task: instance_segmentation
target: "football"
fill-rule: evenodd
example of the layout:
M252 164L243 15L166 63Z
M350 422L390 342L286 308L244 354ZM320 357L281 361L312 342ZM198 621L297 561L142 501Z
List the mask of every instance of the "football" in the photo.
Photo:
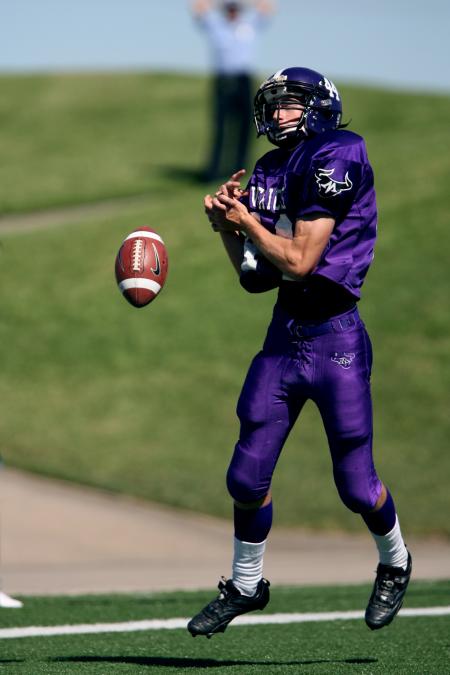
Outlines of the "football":
M153 229L144 226L133 231L125 238L116 257L115 266L115 273L118 286L126 300L135 307L144 307L153 301L161 291L165 283L168 270L168 257L165 245L161 237Z

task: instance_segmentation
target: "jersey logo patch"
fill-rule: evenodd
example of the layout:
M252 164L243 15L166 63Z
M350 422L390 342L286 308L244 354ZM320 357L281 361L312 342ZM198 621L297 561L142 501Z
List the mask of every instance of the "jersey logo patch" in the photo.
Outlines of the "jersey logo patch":
M355 357L355 353L339 353L335 352L334 356L330 358L332 362L339 364L338 365L345 369L350 369L351 364Z
M318 192L321 197L330 198L338 195L345 191L352 190L353 184L349 177L348 172L346 172L344 181L339 181L332 178L335 170L334 168L332 169L318 169L315 175L316 182L318 186Z

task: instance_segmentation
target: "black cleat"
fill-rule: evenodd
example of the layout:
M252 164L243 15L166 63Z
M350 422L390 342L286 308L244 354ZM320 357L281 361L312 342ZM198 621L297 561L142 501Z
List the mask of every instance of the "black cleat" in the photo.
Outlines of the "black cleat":
M372 593L365 614L365 620L370 629L374 630L379 629L391 623L403 604L403 600L410 579L412 567L412 558L408 551L408 560L407 569L385 565L380 563L377 569L377 574Z
M250 597L242 595L234 585L231 579L226 580L223 576L218 586L220 593L218 597L211 602L198 614L192 618L186 627L192 636L204 635L209 639L214 633L224 632L231 621L238 616L257 609L262 610L268 604L270 595L269 590L269 581L263 578L259 582L255 594Z

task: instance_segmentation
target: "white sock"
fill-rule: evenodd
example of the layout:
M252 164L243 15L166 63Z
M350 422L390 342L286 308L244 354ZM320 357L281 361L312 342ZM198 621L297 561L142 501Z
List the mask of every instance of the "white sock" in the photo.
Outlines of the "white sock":
M234 555L232 569L232 580L237 589L245 596L252 596L255 594L258 582L261 580L263 568L263 557L265 549L266 541L259 543L253 543L240 541L235 536L234 541Z
M408 553L402 537L397 515L395 524L391 531L384 535L377 535L371 532L376 544L379 554L380 563L391 566L397 567L401 567L406 570L408 558Z

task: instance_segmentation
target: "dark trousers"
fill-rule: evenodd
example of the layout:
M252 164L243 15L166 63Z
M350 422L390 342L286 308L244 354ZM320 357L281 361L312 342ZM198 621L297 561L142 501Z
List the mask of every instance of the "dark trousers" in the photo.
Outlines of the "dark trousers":
M252 123L253 108L252 103L252 79L250 75L243 73L242 74L226 75L220 74L215 76L212 83L213 109L213 134L211 152L205 173L205 179L210 180L227 177L232 173L246 166Z

